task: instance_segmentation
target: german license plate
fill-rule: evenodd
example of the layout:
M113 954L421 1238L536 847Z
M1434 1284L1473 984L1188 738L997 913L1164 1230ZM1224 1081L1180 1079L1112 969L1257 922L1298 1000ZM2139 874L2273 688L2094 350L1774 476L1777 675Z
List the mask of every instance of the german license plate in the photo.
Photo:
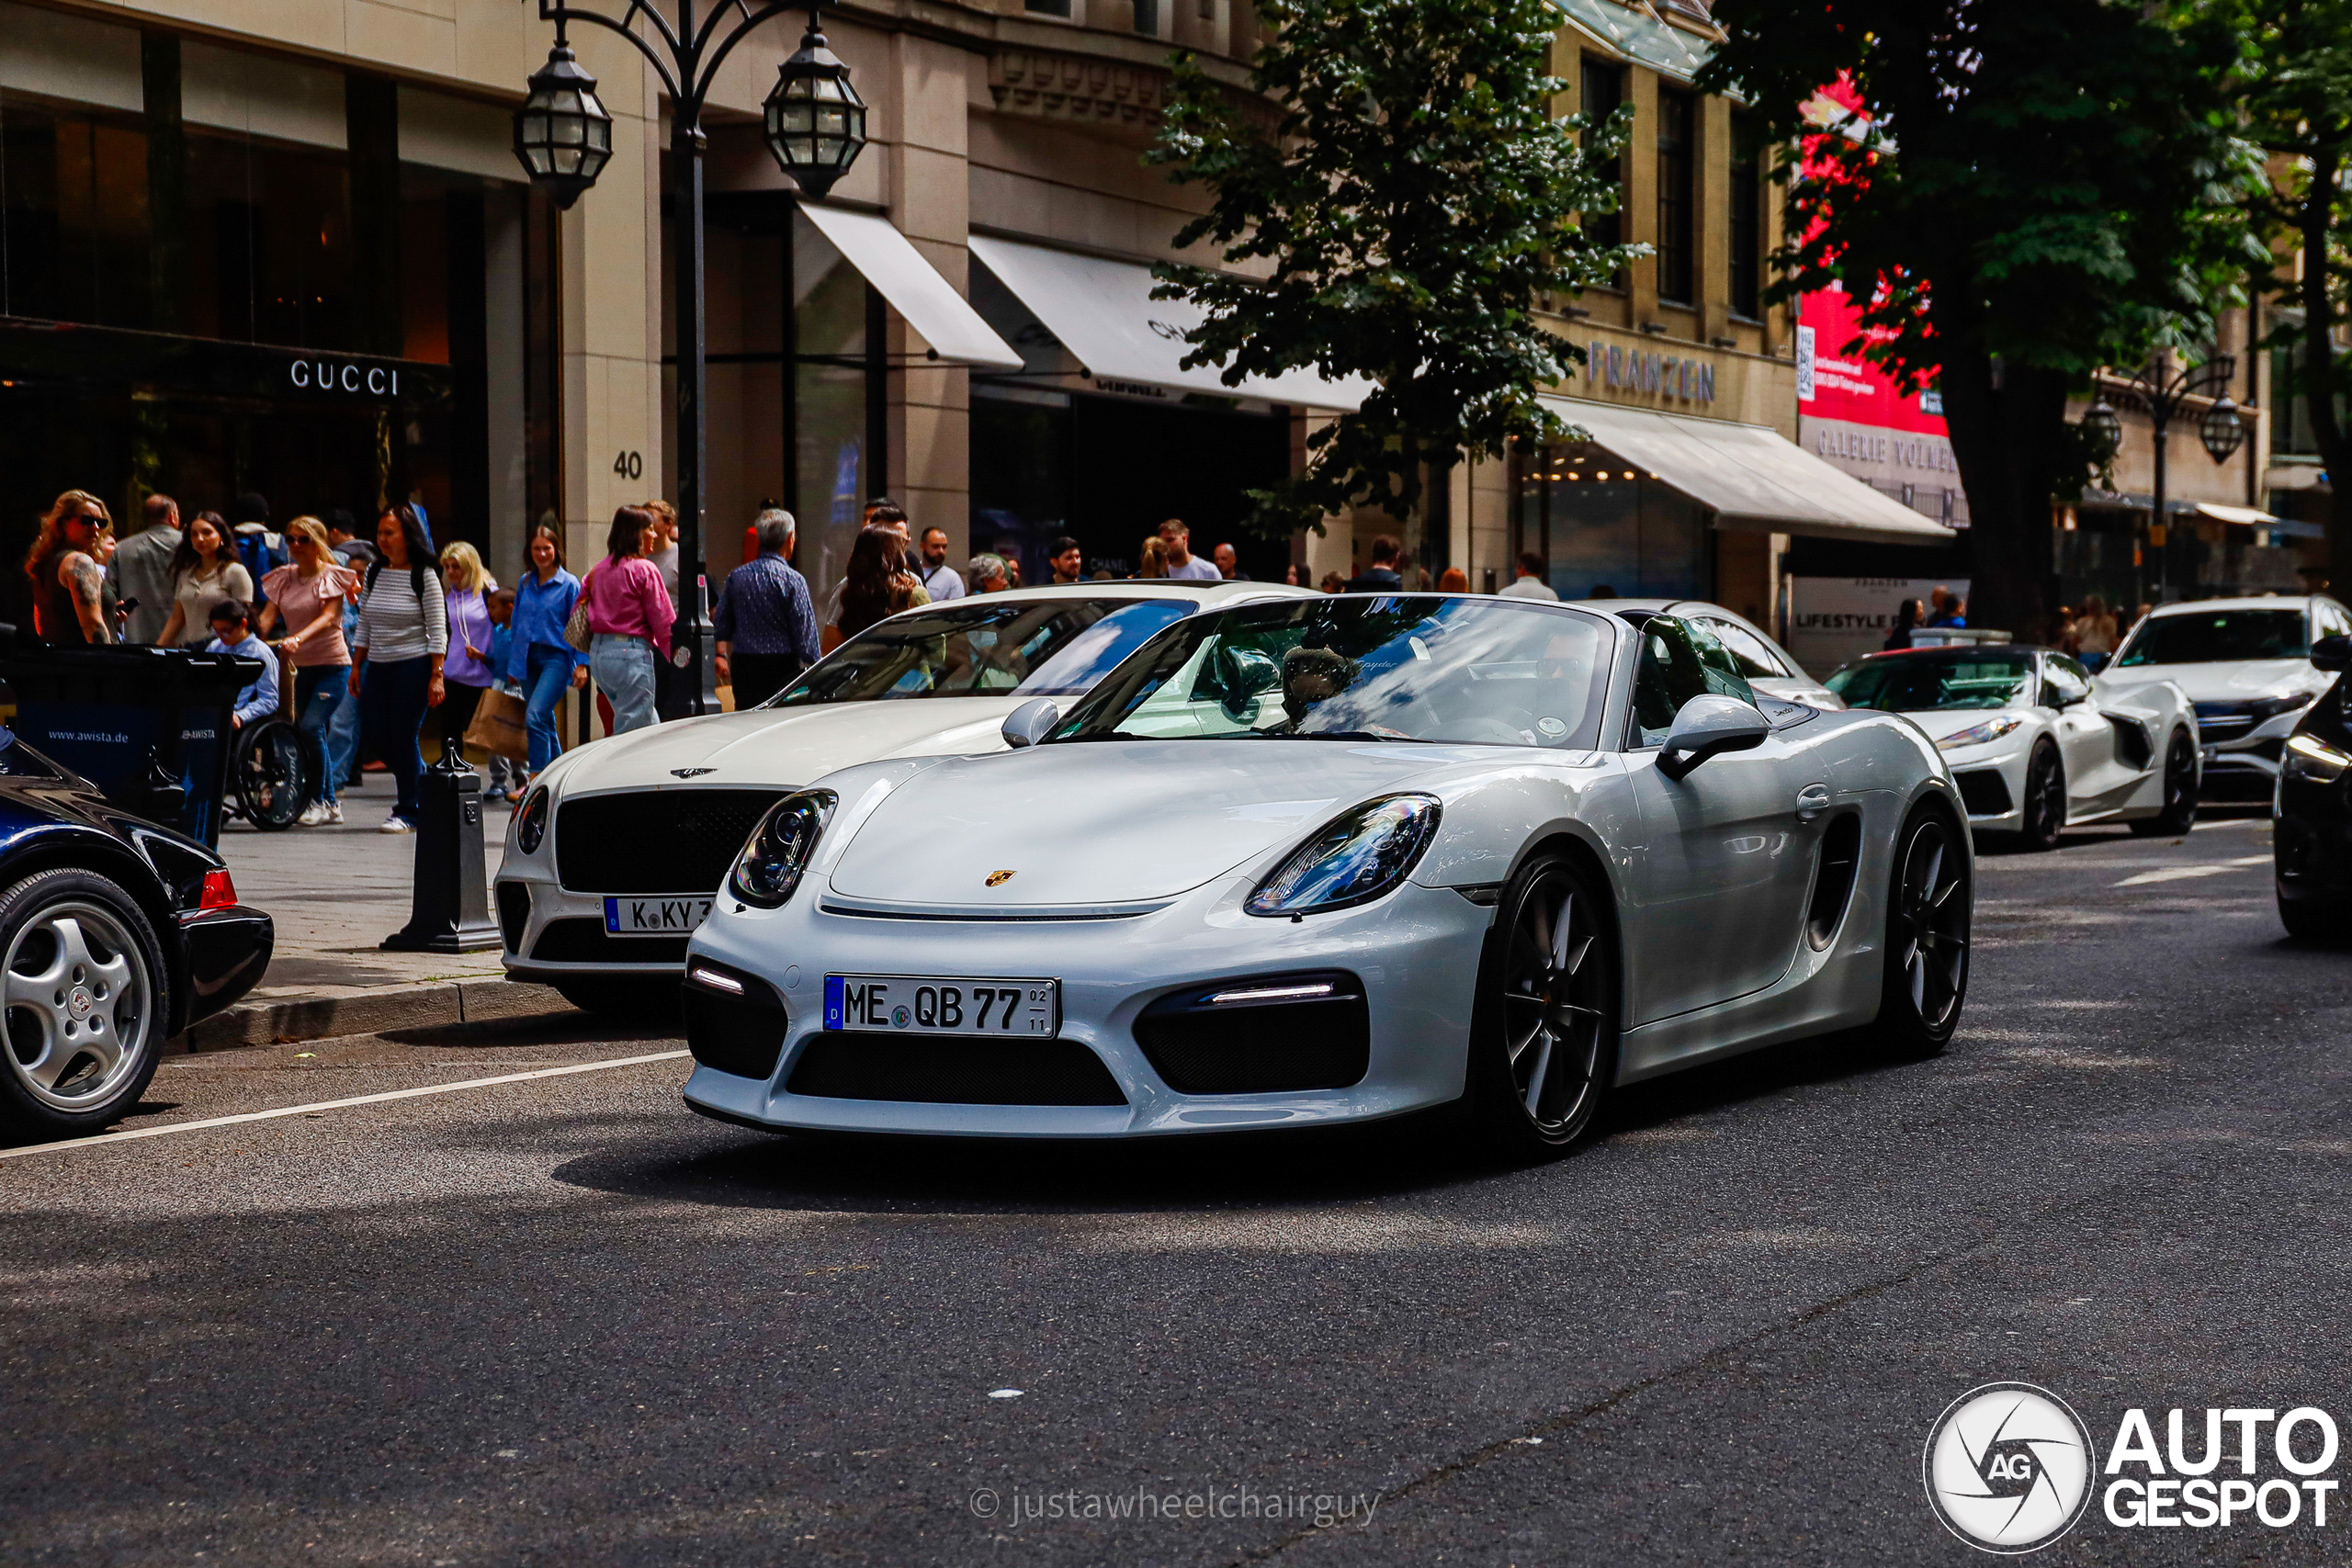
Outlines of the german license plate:
M828 975L825 978L824 1026L828 1031L865 1030L994 1037L1052 1038L1058 1031L1058 981L1050 979L983 979L858 975Z
M690 935L709 913L714 899L709 897L678 896L650 897L605 897L605 925L608 934L618 936Z

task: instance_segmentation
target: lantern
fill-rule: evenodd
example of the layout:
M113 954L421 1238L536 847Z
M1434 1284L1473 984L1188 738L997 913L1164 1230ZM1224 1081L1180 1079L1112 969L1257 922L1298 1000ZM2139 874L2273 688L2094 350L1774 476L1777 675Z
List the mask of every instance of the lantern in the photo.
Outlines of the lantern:
M580 66L571 49L559 39L545 66L528 79L529 95L514 118L514 148L533 184L548 192L559 208L568 209L594 183L612 153L612 118L595 94L596 81Z
M779 67L779 78L763 103L764 138L780 167L810 197L821 198L848 170L866 143L866 107L849 80L849 68L831 51L812 12L799 49Z

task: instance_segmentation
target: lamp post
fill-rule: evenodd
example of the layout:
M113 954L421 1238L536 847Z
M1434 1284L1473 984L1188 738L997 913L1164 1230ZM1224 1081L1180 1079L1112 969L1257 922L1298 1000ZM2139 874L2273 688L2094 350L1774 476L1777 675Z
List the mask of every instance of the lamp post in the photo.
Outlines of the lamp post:
M690 716L718 711L705 599L706 327L702 111L721 65L743 39L771 17L805 9L808 20L798 50L786 61L763 107L763 136L779 165L807 196L821 198L852 165L866 142L866 107L819 28L820 0L755 4L749 0L710 0L698 24L695 0L675 0L675 25L650 0L632 0L618 17L559 0L538 0L538 16L556 24L556 39L546 65L529 79L529 96L514 116L514 149L532 182L567 209L594 184L611 156L611 118L567 42L566 28L572 21L600 26L626 37L650 62L672 102L672 235L675 299L678 450L676 454L680 610L672 632L673 663L686 675L684 709Z
M2115 403L2147 414L2154 433L2154 508L2151 542L2157 554L2155 602L2161 603L2167 585L2168 536L2166 516L2168 425L2182 415L2189 400L2226 387L2234 373L2234 357L2224 355L2169 375L2166 359L2154 356L2129 378L2109 376ZM2199 423L2200 440L2216 464L2226 462L2245 440L2245 432L2235 404L2224 392L2208 408ZM2079 424L2109 456L2120 448L2123 432L2117 412L2103 390Z

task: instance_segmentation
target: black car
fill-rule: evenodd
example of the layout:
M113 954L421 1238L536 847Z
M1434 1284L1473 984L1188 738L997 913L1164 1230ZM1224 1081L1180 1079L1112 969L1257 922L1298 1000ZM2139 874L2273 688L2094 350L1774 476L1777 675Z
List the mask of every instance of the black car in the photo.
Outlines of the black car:
M230 874L220 856L187 837L129 815L109 804L96 788L0 728L0 1130L12 1137L69 1135L98 1130L133 1108L151 1079L166 1040L244 995L267 969L275 933L267 914L238 904Z
M2281 919L2290 934L2299 938L2333 939L2352 936L2352 686L2340 675L2335 685L2312 703L2284 746L2278 786L2274 846L2277 897ZM2309 656L2316 669L2340 672L2352 661L2352 638L2335 635L2314 641Z

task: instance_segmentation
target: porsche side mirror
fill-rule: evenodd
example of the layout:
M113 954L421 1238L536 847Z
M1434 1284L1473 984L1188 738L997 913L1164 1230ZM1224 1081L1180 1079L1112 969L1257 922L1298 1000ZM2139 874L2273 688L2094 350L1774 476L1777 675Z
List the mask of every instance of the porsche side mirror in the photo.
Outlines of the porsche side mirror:
M1679 710L1658 760L1657 768L1670 779L1680 780L1715 754L1758 748L1771 731L1769 722L1758 709L1736 699L1718 694L1691 697Z
M1023 703L1005 717L1001 729L1001 737L1010 749L1024 749L1035 745L1044 739L1059 721L1061 715L1057 705L1051 699L1040 697Z
M2352 637L2338 634L2321 637L2312 644L2310 652L2310 661L2316 670L2330 672L2344 671L2352 662Z

